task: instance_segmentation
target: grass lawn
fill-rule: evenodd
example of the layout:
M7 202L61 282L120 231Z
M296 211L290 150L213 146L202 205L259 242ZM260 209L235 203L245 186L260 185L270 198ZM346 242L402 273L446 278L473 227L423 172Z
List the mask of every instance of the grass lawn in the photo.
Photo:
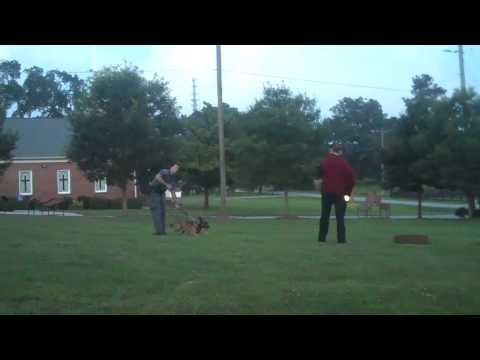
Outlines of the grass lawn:
M347 245L335 244L335 220L332 224L327 245L315 242L318 229L318 220L210 220L211 230L207 235L195 238L171 233L165 237L154 236L148 210L131 210L127 217L120 216L118 212L89 211L82 217L72 217L0 215L0 314L480 314L480 245L478 221L396 220L371 219L347 220ZM392 242L393 235L405 233L417 233L429 235L432 245L399 245Z
M353 193L357 196L367 196L370 192L375 192L380 195L385 199L400 200L404 200L417 201L417 197L396 197L398 196L392 197L390 195L390 191L382 189L379 184L359 182L355 185ZM452 199L450 198L442 199L444 198L436 198L432 199L427 196L427 197L422 200L425 202L435 202L448 203L465 204L468 202L464 197ZM429 187L426 187L425 191L428 191Z
M252 216L256 215L260 216L271 215L279 216L285 213L284 197L272 197L266 196L263 198L253 199L237 197L227 199L228 212L232 215L247 215ZM293 215L302 215L319 216L321 207L321 198L297 197L289 197L289 212ZM220 209L220 199L217 197L210 197L210 210L203 210L203 200L202 196L185 196L182 201L186 208L194 214L199 214L210 215L218 213ZM392 205L391 215L417 215L417 207L405 205ZM453 214L454 209L433 208L423 206L423 215L434 214ZM347 209L347 215L357 215L357 211L355 207L350 204ZM373 213L378 215L378 209L375 205ZM334 207L331 214L334 215Z

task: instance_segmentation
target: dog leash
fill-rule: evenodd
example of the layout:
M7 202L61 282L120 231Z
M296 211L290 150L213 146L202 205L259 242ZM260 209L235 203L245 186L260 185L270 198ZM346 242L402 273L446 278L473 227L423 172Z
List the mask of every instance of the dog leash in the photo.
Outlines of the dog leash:
M188 218L189 218L189 219L194 221L196 219L190 215L187 211L180 207L175 207L175 209L181 212Z

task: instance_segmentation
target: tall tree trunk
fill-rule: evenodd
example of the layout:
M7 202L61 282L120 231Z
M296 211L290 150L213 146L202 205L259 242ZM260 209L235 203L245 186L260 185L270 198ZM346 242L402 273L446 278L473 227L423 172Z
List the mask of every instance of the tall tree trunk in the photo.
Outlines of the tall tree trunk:
M418 200L418 210L417 217L418 219L422 219L422 199L423 191L419 191L417 192Z
M209 191L206 187L204 190L204 202L203 207L204 209L208 209L209 207Z
M121 188L122 194L122 211L123 215L127 215L128 208L127 205L127 188L126 186Z
M474 194L469 192L470 193L466 193L469 210L469 217L473 219L475 207L475 198Z
M285 209L285 215L288 216L289 214L288 197L288 190L284 190Z

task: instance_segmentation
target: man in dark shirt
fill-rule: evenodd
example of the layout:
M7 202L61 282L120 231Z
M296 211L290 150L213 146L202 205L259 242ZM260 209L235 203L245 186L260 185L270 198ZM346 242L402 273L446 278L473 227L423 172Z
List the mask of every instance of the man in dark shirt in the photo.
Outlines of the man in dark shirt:
M325 159L320 162L319 171L316 177L322 179L321 189L322 199L322 206L318 240L325 243L329 225L329 221L332 205L335 205L335 212L337 224L337 239L338 243L346 243L346 234L344 218L346 209L347 202L351 196L352 191L355 184L355 179L353 171L351 167L346 160L341 157L342 149L341 144L335 143L330 146L329 153Z
M179 206L176 198L174 181L172 176L178 171L179 167L176 163L169 169L163 169L158 172L149 184L151 189L149 196L149 205L155 229L155 235L166 235L166 215L165 196L165 192L168 188L172 195L172 201L178 209Z

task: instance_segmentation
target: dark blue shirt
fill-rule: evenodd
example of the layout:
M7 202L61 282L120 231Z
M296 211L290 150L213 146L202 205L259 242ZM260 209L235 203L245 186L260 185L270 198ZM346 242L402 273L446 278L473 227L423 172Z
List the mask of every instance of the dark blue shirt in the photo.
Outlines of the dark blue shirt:
M170 171L169 169L161 169L158 174L162 177L165 182L173 187L172 191L175 187L175 182L173 176ZM164 193L167 189L162 183L155 182L155 183L152 187L153 191L160 193Z

